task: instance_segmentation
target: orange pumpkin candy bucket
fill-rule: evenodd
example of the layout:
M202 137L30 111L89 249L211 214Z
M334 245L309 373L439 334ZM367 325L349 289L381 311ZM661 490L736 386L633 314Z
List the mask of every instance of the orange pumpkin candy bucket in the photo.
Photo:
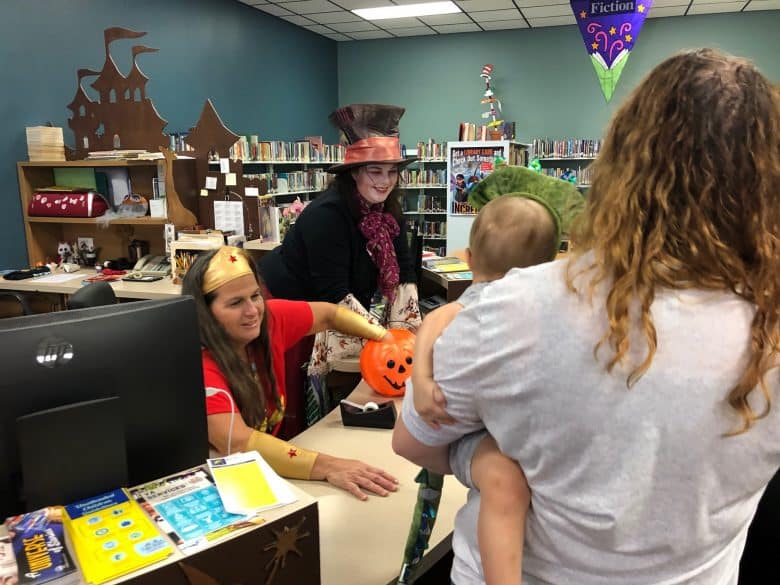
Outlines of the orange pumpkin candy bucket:
M400 329L389 329L394 339L390 341L367 341L360 354L360 369L362 377L373 390L382 395L391 397L402 396L405 391L405 382L412 372L415 336L411 331Z

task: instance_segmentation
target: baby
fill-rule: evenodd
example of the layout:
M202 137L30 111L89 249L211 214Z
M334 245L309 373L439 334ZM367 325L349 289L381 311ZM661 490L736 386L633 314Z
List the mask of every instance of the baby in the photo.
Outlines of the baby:
M560 239L560 220L556 211L542 199L530 196L505 195L492 200L481 209L472 226L466 257L473 274L473 283L457 301L436 309L426 316L417 334L415 349L413 379L415 409L426 422L435 428L455 421L444 410L445 402L440 389L433 379L433 345L435 341L460 310L479 297L482 289L490 282L504 276L510 269L530 266L553 260L557 253ZM483 431L471 461L470 469L472 482L481 494L478 528L478 538L486 584L519 583L521 574L525 521L530 502L530 491L521 467L500 452L492 436Z

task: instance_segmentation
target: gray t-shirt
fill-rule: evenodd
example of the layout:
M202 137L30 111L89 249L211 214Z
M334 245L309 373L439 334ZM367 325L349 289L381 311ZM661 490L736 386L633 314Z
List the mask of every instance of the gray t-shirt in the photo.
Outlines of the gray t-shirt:
M468 303L435 344L434 375L447 398L448 410L460 423L435 431L414 413L411 383L404 401L402 418L412 435L427 445L443 445L485 427L495 438L503 452L522 464L532 492L532 506L527 521L523 579L528 584L625 585L672 584L735 585L747 529L763 490L780 464L780 427L777 406L748 432L729 439L723 435L741 422L723 400L746 366L753 306L729 292L658 290L651 310L659 343L651 367L630 390L625 386L630 367L618 366L609 375L604 365L612 353L602 350L594 360L594 347L607 328L603 289L597 289L592 303L567 290L564 279L565 260L513 271L481 289L478 300ZM455 522L453 580L458 585L483 583L476 532L479 494L473 490ZM638 364L644 356L643 335L633 331L631 358ZM764 405L760 392L752 392L750 402L759 413ZM776 372L772 372L769 389L776 395Z

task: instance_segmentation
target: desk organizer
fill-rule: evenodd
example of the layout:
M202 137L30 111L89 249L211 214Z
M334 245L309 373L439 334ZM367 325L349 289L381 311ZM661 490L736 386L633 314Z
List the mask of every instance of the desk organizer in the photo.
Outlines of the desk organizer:
M392 429L394 426L396 418L396 410L394 402L392 400L379 404L376 410L365 410L342 402L340 405L342 421L345 426Z

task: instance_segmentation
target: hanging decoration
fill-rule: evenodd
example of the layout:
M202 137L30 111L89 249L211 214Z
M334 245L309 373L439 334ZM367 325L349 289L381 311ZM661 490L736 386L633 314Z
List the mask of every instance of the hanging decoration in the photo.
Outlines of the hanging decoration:
M606 102L610 101L624 67L636 43L643 24L652 4L652 0L571 0L571 6L584 42L599 80Z
M503 137L503 120L499 119L501 114L501 102L494 94L493 89L491 85L493 68L493 64L486 64L482 69L480 76L485 82L485 90L480 104L486 105L489 109L482 113L482 118L491 120L486 124L492 139ZM499 134L500 132L501 136L493 136L494 133Z

